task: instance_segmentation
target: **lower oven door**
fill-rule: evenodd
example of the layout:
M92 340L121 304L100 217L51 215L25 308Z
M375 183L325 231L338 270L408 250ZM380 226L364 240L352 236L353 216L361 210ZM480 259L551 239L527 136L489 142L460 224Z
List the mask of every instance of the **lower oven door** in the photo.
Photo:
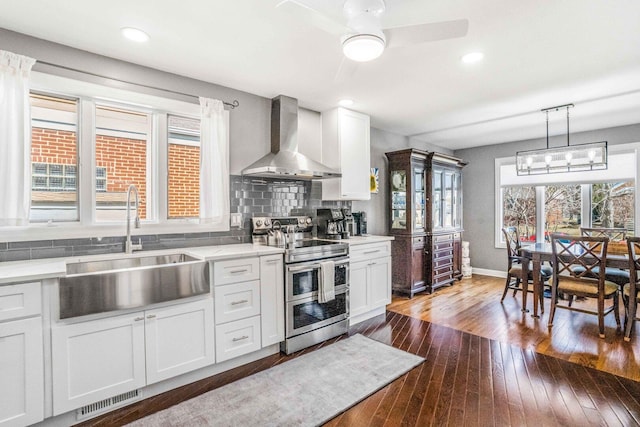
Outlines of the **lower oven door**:
M335 289L335 299L325 303L319 303L317 297L311 297L288 302L286 309L286 319L287 323L286 328L286 337L289 338L348 318L348 288L345 286L341 286Z
M320 272L320 261L312 261L303 263L289 264L286 267L286 300L291 301L301 299L306 299L317 296L318 286L318 279ZM334 285L337 289L338 287L348 285L349 281L349 257L340 257L331 259L335 264L335 278Z

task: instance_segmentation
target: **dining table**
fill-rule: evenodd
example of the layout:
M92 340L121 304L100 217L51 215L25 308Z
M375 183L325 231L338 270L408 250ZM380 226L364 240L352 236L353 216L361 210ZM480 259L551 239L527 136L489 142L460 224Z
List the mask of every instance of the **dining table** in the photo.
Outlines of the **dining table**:
M537 296L541 294L543 290L543 283L541 279L541 266L543 262L553 262L553 256L552 243L523 244L520 249L521 256L531 262L532 267L533 287L533 310L532 317L539 318L538 309L539 302ZM629 270L629 259L627 255L617 254L606 254L606 267L617 268ZM522 280L523 291L522 294L522 310L526 313L528 288L528 280ZM524 278L528 277L529 262L523 262L522 273Z

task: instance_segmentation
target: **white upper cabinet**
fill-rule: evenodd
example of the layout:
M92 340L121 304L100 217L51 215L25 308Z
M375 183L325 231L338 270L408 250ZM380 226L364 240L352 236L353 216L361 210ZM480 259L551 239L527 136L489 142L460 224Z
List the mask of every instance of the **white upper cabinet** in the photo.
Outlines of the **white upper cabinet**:
M341 172L342 178L322 179L322 200L370 200L370 121L369 116L342 108L337 108L322 113L322 163Z

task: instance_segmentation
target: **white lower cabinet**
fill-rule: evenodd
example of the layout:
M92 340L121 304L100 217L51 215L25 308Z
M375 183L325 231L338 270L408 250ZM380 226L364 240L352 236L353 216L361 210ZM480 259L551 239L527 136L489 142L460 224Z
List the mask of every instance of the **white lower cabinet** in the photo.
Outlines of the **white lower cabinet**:
M160 309L145 311L146 375L147 385L185 373L214 363L213 309L211 299L207 299Z
M59 414L210 364L214 362L213 341L213 301L209 298L188 303L85 322L52 326L53 403L54 415Z
M261 256L260 265L260 284L261 306L261 325L262 347L264 347L284 341L284 330L285 326L284 315L284 271L282 255Z
M43 420L44 411L43 347L42 320L40 316L33 318L0 323L0 427L29 425Z
M368 313L377 314L379 310L391 302L391 258L387 247L388 243L369 247L363 245L356 250L352 251L352 260L350 266L350 292L349 296L350 314L350 324L354 324L366 319Z

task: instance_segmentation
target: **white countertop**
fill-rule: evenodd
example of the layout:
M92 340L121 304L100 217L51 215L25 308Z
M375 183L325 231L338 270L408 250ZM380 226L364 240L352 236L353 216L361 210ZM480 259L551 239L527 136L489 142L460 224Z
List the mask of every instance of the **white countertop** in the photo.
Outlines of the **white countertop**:
M120 258L122 253L80 256L62 258L55 258L5 262L0 262L0 284L31 281L60 277L66 275L66 262L81 262L94 260ZM247 244L226 245L184 248L136 252L130 256L150 256L171 253L183 253L207 260L214 260L275 254L282 254L284 249L275 247Z
M0 285L11 283L56 278L66 275L66 262L80 262L104 259L110 259L122 257L122 253L111 254L91 255L62 258L55 258L5 262L0 263ZM250 244L237 244L186 248L136 252L130 256L150 256L171 253L185 253L189 255L207 260L215 260L276 254L282 254L285 249L276 247ZM359 245L393 240L394 236L382 236L371 235L367 236L355 236L338 241L352 245Z

